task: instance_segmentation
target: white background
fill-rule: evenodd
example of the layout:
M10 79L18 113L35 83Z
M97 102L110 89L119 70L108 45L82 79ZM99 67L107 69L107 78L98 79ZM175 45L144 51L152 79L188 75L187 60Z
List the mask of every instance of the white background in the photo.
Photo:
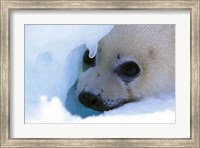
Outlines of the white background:
M161 10L157 11L122 10L102 11L40 11L19 11L16 10L12 12L11 21L11 71L12 73L11 80L11 138L189 138L190 136L190 15L189 11L165 11ZM172 124L96 124L24 124L24 24L176 24L176 123Z

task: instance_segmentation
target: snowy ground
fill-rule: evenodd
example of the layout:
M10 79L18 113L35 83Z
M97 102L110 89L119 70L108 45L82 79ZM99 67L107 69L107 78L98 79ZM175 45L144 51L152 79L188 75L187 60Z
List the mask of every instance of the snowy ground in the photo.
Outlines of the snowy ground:
M112 29L113 25L26 25L25 28L25 119L26 123L175 123L175 95L173 94L163 95L156 98L145 98L139 102L130 103L116 109L102 113L88 109L81 105L76 98L74 88L72 87L76 80L78 75L79 67L81 56L86 46L90 49L90 56L94 56L96 52L97 41Z
M77 115L72 115L63 105L59 98L55 97L54 97L50 100L45 96L41 96L39 104L35 107L35 113L32 117L28 116L26 120L28 124L29 123L174 123L175 121L175 115L174 111L175 111L174 95L169 95L167 96L162 96L162 98L145 98L145 100L135 103L130 103L116 109L109 111L103 113L99 115L88 116L88 117L84 119Z

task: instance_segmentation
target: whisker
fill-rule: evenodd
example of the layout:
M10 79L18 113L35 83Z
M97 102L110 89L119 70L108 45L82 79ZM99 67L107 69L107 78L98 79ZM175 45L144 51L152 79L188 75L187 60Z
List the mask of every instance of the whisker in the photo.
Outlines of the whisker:
M127 98L129 99L117 99L115 100L122 101L136 101L140 99L137 98L133 99Z

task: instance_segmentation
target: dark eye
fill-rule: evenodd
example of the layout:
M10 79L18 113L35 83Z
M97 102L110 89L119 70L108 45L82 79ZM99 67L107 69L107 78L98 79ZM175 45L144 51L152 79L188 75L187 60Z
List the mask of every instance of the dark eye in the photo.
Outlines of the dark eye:
M128 61L128 62L123 63L114 69L114 73L115 71L118 75L122 80L122 81L126 82L130 82L134 80L134 78L136 78L140 72L140 68L139 67L137 63L136 65L136 63L132 61Z
M95 56L94 58L90 58L89 55L89 50L88 50L84 53L83 60L86 65L89 65L94 66L95 64Z

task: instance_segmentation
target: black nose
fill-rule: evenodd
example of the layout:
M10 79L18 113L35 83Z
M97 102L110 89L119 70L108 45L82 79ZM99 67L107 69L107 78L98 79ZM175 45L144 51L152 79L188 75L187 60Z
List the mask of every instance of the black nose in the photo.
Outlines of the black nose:
M96 110L101 111L103 106L103 104L101 98L100 98L96 95L93 94L89 92L82 92L78 97L80 102L85 106Z

